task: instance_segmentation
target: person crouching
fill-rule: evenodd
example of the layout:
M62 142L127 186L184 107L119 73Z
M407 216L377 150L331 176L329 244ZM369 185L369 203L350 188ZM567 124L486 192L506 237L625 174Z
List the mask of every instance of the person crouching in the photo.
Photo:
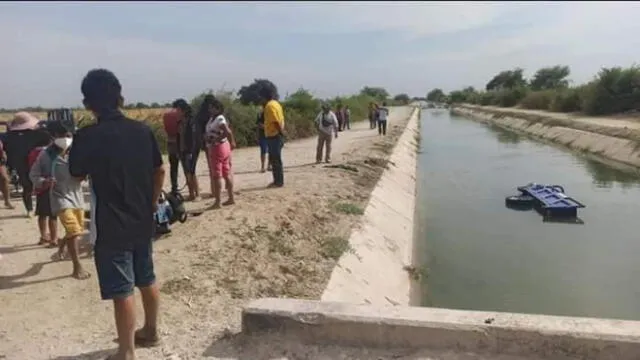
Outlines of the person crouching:
M49 188L50 204L52 213L58 217L65 231L64 237L59 243L58 256L62 259L65 247L67 248L73 263L73 269L72 276L79 280L88 278L90 274L84 270L79 260L79 240L84 231L84 197L81 185L83 180L71 176L69 170L68 153L72 143L72 133L60 121L53 121L46 126L53 139L53 144L40 153L30 173L30 178L38 188ZM42 169L51 169L48 173Z

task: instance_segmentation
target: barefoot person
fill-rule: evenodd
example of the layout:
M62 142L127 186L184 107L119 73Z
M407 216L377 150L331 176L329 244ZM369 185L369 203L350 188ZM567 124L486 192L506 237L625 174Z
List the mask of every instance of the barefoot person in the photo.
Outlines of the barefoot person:
M330 104L322 104L322 111L316 116L315 122L318 128L318 139L316 153L316 163L319 164L322 159L323 147L325 150L325 163L331 163L331 148L333 137L338 138L338 133L339 123L334 113L330 109Z
M228 196L228 200L222 204L224 206L230 205L234 204L233 183L233 176L231 166L231 150L236 147L234 136L224 115L224 106L218 99L214 99L209 105L209 110L211 117L205 128L205 141L207 144L210 167L210 176L213 187L213 194L214 202L211 208L216 209L221 207L221 195L222 179L223 177Z
M82 82L81 90L84 97L83 104L97 117L97 123L80 129L74 138L74 144L69 154L69 169L72 176L80 178L90 177L96 202L95 220L96 234L94 256L102 299L113 300L118 341L118 352L108 360L135 360L135 346L153 346L158 344L157 320L159 299L152 257L152 240L154 228L154 213L163 185L165 173L157 142L151 129L142 122L129 119L119 109L123 103L120 82L112 72L104 69L95 69L88 72ZM140 289L145 317L144 326L136 332L134 286Z
M284 113L282 106L277 100L277 90L273 84L271 84L260 89L260 96L263 106L265 138L266 136L269 155L269 161L272 167L273 181L268 187L280 187L284 186L283 164L282 157L282 149L284 142L285 129L284 128L285 124Z
M0 140L0 190L2 193L5 207L8 209L12 209L15 207L11 204L9 186L10 181L9 174L7 168L7 159L2 142Z
M65 236L59 243L58 258L62 259L65 246L68 250L73 264L72 276L80 280L89 278L89 273L84 270L79 259L79 240L84 231L84 196L81 185L82 180L72 177L69 172L68 153L72 143L72 133L70 129L66 129L61 122L55 121L48 124L47 128L53 139L53 144L41 152L30 172L30 178L36 188L42 188L47 189L39 196L48 196L51 214L56 215L60 220L65 230Z

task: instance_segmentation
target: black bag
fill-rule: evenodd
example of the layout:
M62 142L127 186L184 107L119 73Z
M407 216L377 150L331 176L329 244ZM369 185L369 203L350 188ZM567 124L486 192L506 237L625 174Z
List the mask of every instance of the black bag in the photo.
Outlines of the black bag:
M334 124L333 123L333 122L326 119L327 115L328 114L322 114L322 116L321 125L326 128Z
M177 221L184 223L187 219L187 213L184 204L184 199L180 193L166 193L165 191L164 195L165 199L169 202L172 210L172 215L170 219L171 225Z

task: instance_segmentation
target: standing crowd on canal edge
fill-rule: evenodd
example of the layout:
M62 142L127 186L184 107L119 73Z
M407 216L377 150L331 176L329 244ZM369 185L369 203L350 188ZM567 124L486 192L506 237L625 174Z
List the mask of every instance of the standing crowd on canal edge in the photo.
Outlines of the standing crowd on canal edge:
M74 279L87 279L91 275L80 264L78 252L80 238L84 231L84 196L81 184L88 180L91 197L91 219L90 232L97 275L102 299L113 301L119 348L108 360L130 360L135 358L134 347L156 346L159 341L157 326L159 295L152 256L152 245L159 204L162 200L165 170L157 141L151 129L141 122L127 118L120 110L124 102L120 81L110 70L94 69L87 73L81 84L84 106L94 114L98 123L76 130L71 110L50 111L46 123L26 112L16 113L0 143L0 187L6 208L14 209L10 199L10 173L17 173L28 218L33 212L32 194L36 195L35 213L40 233L39 244L57 248L57 259L71 258ZM170 166L171 193L179 193L178 168L182 165L189 194L187 200L198 201L200 193L196 173L197 158L202 150L205 154L209 169L213 202L209 210L235 204L231 154L236 145L232 129L226 117L223 104L213 95L207 95L195 115L185 99L177 99L163 116ZM267 86L261 89L262 110L256 119L257 137L260 150L261 171L265 173L265 158L268 153L268 169L272 172L273 182L267 187L276 188L284 186L282 150L286 133L283 108L276 98L276 88ZM348 107L339 105L334 112L326 102L315 120L318 130L316 160L330 162L332 141L340 131L351 129L351 115ZM378 128L379 135L386 135L389 111L384 102L381 107L371 102L369 114L370 129ZM134 287L139 287L144 307L144 327L135 330ZM57 237L59 219L65 233L61 240ZM227 191L227 201L221 202L222 181Z

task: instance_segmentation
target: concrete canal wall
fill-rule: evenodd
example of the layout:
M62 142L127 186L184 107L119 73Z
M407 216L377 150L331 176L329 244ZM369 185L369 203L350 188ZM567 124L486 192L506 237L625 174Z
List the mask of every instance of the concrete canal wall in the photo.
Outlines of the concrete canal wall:
M388 305L410 305L412 278L405 268L412 263L413 235L416 186L417 145L416 136L419 130L420 109L416 107L410 112L410 118L404 131L398 140L390 156L388 168L384 171L377 185L374 189L364 213L361 226L354 230L349 240L351 249L343 255L334 269L329 282L322 296L322 301L335 301L359 304Z
M640 122L610 118L586 118L574 117L563 114L548 113L540 111L533 111L469 105L460 105L451 109L454 114L461 115L480 122L491 124L507 129L536 137L566 146L574 150L588 153L598 157L632 167L640 167Z

